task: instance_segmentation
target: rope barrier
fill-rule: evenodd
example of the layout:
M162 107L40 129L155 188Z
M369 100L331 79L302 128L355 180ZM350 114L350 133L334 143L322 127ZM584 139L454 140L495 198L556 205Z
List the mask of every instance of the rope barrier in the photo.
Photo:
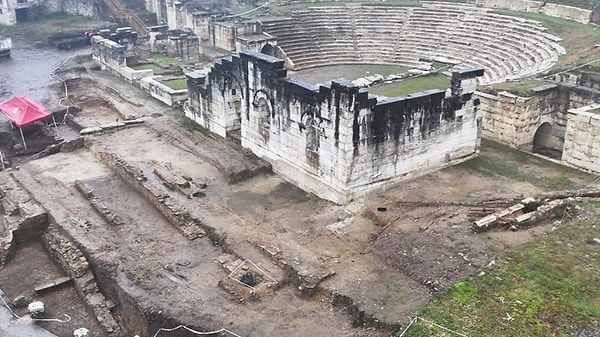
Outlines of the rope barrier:
M53 318L33 318L32 321L39 322L54 322L65 323L70 321L71 319L72 318L68 315L67 314L63 314L66 318L66 320L64 320Z
M237 337L241 337L241 336L228 330L223 328L218 330L206 332L197 331L183 325L180 325L174 328L160 328L153 336L153 337L157 337L159 333L163 331L168 332L170 332L175 331L179 329L183 329L188 331L197 335L211 335L221 333L227 333L233 336Z
M399 336L400 337L404 336L407 333L411 326L415 324L419 320L436 327L445 331L456 335L462 337L469 337L469 336L454 330L448 328L436 323L417 316L415 316L410 322L409 324L402 332Z
M8 304L4 299L4 293L0 288L0 298L2 301L4 305L10 312L15 318L19 319L20 317L12 310Z

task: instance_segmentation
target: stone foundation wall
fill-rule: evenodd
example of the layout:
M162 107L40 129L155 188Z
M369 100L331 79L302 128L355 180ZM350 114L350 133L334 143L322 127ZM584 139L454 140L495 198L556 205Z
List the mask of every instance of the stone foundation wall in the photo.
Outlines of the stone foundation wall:
M159 100L169 106L173 106L181 104L187 100L187 89L175 90L164 84L158 81L164 77L159 75L160 76L154 76L146 77L140 80L140 87L146 92L156 99Z
M167 31L169 32L149 33L150 37L149 42L151 51L165 54L171 57L179 58L186 63L194 63L199 61L201 52L200 41L198 37L193 35L190 35L182 31Z
M479 146L479 131L476 110L479 101L474 97L477 77L483 75L483 69L454 72L451 91L432 90L403 97L385 99L372 96L366 91L343 79L337 80L326 86L316 86L289 79L282 60L256 52L244 51L240 55L224 59L216 63L208 75L188 75L189 100L186 109L186 114L205 127L225 137L230 130L241 129L241 144L272 163L273 169L298 186L319 196L340 203L344 203L361 194L395 184L404 179L420 175L459 162L476 154Z
M143 171L114 154L105 152L96 148L92 145L88 143L88 147L97 159L117 173L123 181L143 196L159 210L172 225L176 228L187 238L191 240L207 235L215 242L221 242L223 239L218 236L214 231L214 229L203 225L200 219L194 218L180 202L175 199L171 198L160 188L146 178Z
M600 111L600 104L594 104L581 108L571 109L568 112L568 121L565 139L564 150L562 156L562 161L568 164L597 174L600 173L600 114L597 113Z
M73 15L79 15L91 17L92 16L102 16L102 12L99 4L97 0L47 0L42 2L44 2L44 6L47 13L61 12Z
M93 312L99 322L111 337L123 337L128 336L120 327L110 311L114 305L100 291L87 259L72 239L60 231L56 225L52 225L43 235L43 242L53 258L58 262L68 275L72 278L76 289L80 297Z
M533 89L533 96L525 97L516 95L506 92L501 92L496 95L480 93L481 105L480 111L483 122L482 135L486 138L508 145L515 148L531 150L536 132L542 124L549 123L552 127L552 136L547 146L556 150L562 151L564 144L568 120L567 113L569 109L579 108L597 102L600 97L600 91L595 89L561 83L544 85Z
M3 172L0 176L0 268L11 257L14 252L16 243L26 241L39 236L45 231L48 226L48 215L46 210L35 200L28 193L9 173Z
M480 112L482 117L482 136L516 148L530 150L533 143L534 135L541 124L547 122L551 124L556 137L560 139L564 138L564 118L557 117L557 111L560 111L560 95L558 85L553 84L534 88L534 95L530 97L522 97L505 91L494 95L479 93L481 104Z

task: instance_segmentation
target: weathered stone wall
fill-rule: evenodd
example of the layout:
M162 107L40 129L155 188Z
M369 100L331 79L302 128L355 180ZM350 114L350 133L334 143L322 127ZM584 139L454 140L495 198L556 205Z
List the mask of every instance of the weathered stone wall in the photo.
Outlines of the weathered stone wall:
M203 40L209 40L209 31L210 13L200 13L194 12L196 13L186 13L186 27L188 27L198 36Z
M103 65L112 70L127 66L126 61L126 46L121 45L111 40L103 38L99 36L91 36L92 53L93 59Z
M484 0L484 7L499 8L504 8L513 10L537 13L542 13L547 15L569 19L583 23L588 24L592 17L592 11L587 9L583 9L575 7L537 1L521 0Z
M600 5L596 5L592 10L591 18L590 19L590 23L599 24L600 24Z
M42 0L44 11L47 13L61 12L73 15L79 15L91 17L92 16L98 16L102 14L99 4L97 0Z
M0 24L5 25L13 25L17 24L17 20L16 9L27 9L31 12L28 13L29 18L33 14L38 14L39 9L43 9L44 2L49 0L29 0L24 3L19 3L18 0L0 0Z
M587 87L592 88L597 90L600 89L600 73L594 72L588 72L584 71L579 74L577 84Z
M255 35L239 36L236 39L236 44L235 51L252 50L250 51L262 52L271 56L276 56L277 52L276 50L277 46L277 38L270 36L267 34L259 34ZM270 53L264 52L264 47L270 48Z
M159 100L169 106L179 105L187 100L187 89L183 89L177 90L170 87L160 82L163 76L160 75L156 76L152 76L146 77L140 80L140 87L154 98Z
M535 88L533 97L522 97L505 91L494 95L479 93L481 103L480 112L483 118L482 137L497 141L515 148L530 150L533 143L534 136L539 126L547 122L551 124L558 144L564 136L564 125L563 118L558 117L556 113L560 110L559 105L559 86L552 84Z
M212 22L209 27L209 37L211 45L215 47L230 51L235 51L235 26L232 24L228 24L217 22Z
M224 136L231 130L241 127L241 144L271 162L275 171L302 188L330 200L343 203L363 193L392 185L404 179L420 175L459 162L476 154L479 142L478 123L476 113L477 100L473 97L477 77L483 74L482 69L454 73L451 91L434 90L392 99L371 96L365 91L345 80L337 80L326 86L315 86L286 78L287 73L282 60L255 52L245 51L238 56L224 59L214 65L208 76L188 76L190 99L186 108L186 114L204 126Z
M247 50L259 51L267 43L275 44L276 38L262 33L262 25L257 22L214 21L209 24L209 40L212 46L233 52Z
M200 40L197 36L185 32L180 30L171 30L167 31L150 32L148 42L151 52L157 52L165 54L171 57L177 57L186 63L194 63L199 61L201 49Z
M579 108L597 102L600 97L600 90L562 83L544 85L533 89L533 95L529 97L518 96L507 92L501 92L496 95L480 93L481 105L480 111L483 121L482 133L483 137L497 141L515 148L531 150L536 132L542 124L549 123L552 127L552 136L546 139L546 147L561 151L563 150L565 135L567 128L568 118L567 113L569 109Z
M570 165L597 173L600 173L600 114L597 113L600 109L600 103L587 106L568 110L568 121L565 139L564 150L562 156L562 161Z
M68 237L65 233L61 232L56 225L52 225L44 233L42 237L45 246L53 257L61 266L66 273L72 278L77 292L81 298L97 317L98 321L111 337L123 337L127 335L121 329L109 308L109 301L99 289L87 259L72 238Z
M2 267L10 258L14 252L16 243L26 241L38 236L45 231L48 226L48 215L46 210L35 200L28 193L9 173L3 172L0 175L0 267Z
M586 24L590 23L592 11L575 7L551 3L547 3L541 8L541 13L551 16L559 17L569 19Z

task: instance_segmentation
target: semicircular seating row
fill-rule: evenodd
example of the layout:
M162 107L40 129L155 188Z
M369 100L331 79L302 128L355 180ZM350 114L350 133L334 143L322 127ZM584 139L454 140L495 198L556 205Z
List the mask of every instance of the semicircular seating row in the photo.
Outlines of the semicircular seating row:
M278 38L278 44L294 64L295 70L325 65L358 63L391 64L414 68L431 63L422 61L440 60L452 61L456 68L485 68L485 76L479 80L481 84L494 83L536 74L549 69L565 51L558 43L561 39L546 32L544 27L536 21L496 14L487 9L463 5L427 4L422 7L349 6L317 7L296 11L291 18L263 20L263 29Z

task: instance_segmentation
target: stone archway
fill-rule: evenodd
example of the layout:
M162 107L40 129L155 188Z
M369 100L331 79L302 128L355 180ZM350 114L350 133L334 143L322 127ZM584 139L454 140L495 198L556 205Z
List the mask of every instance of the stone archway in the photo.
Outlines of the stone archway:
M547 122L543 122L538 128L534 136L532 150L533 153L538 153L556 159L560 159L562 155L562 147L558 143L558 139L553 133L553 129L551 123Z
M261 50L261 53L264 54L271 56L275 56L275 51L274 47L270 44L266 44Z

